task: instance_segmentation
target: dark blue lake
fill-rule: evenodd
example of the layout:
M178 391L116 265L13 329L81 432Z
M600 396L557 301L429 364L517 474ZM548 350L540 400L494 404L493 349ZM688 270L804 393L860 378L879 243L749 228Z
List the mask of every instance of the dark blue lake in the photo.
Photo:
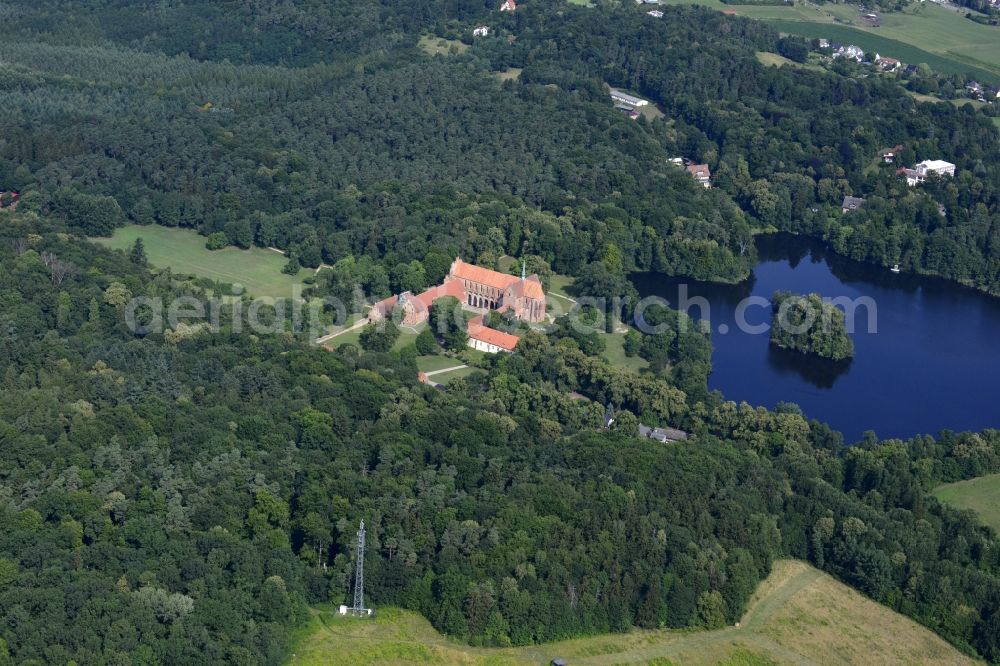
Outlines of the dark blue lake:
M702 297L708 301L714 351L709 387L721 391L727 399L772 408L779 402L796 402L808 416L824 421L843 433L847 442L859 441L866 430L873 430L881 438L934 434L942 430L977 430L1000 426L1000 300L938 279L899 274L839 257L817 241L781 234L758 238L759 263L750 279L738 285L702 283L651 274L636 274L632 278L641 295L660 295L677 308L681 286L685 284L689 298ZM868 333L867 310L858 306L854 323L855 358L838 364L771 347L768 334L742 332L736 322L769 324L770 309L752 304L738 321L737 305L750 295L769 299L777 289L801 293L817 292L825 297L870 298L875 304L876 333ZM692 306L687 312L701 319L699 308Z

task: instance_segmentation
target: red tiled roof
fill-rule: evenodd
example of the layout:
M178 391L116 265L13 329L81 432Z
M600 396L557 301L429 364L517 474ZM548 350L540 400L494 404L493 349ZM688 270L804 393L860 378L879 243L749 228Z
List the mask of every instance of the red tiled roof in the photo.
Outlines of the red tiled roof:
M543 287L537 275L531 275L523 283L523 293L525 297L540 300L545 298Z
M419 302L428 308L432 305L433 301L444 297L451 296L456 298L461 302L464 298L464 288L459 282L449 282L429 289L415 297L415 300Z
M515 276L506 274L495 271L463 262L461 259L456 259L451 268L451 274L457 277L479 283L502 290L503 290L520 279Z
M391 311L395 306L399 298L396 294L374 304L372 309L382 313L383 315Z
M484 319L484 315L479 315L469 321L467 331L469 338L493 345L508 351L514 351L520 338L514 335L488 327L483 324Z
M456 277L485 285L501 290L514 286L515 291L526 297L539 300L545 299L544 290L536 273L527 277L523 283L519 277L503 273L464 262L460 259L456 259L451 268L451 274Z
M689 173L695 176L703 175L710 177L710 171L708 165L704 164L693 164L686 167L686 168Z
M516 297L521 296L537 300L544 300L545 296L543 287L537 275L532 275L523 280L517 279L511 286L512 295Z

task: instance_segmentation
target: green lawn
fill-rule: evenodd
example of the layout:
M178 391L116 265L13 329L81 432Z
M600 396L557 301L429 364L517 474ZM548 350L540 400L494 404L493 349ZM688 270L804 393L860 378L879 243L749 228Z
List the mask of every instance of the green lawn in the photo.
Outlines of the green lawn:
M983 523L1000 533L1000 474L994 474L939 486L934 491L934 495L941 500L959 508L973 510Z
M206 238L189 229L170 228L157 225L131 225L117 229L112 237L94 239L99 243L110 248L128 251L140 236L143 240L147 256L151 265L157 268L170 268L174 273L189 274L225 283L242 285L246 292L256 297L292 297L294 284L301 285L304 278L313 273L304 269L295 277L280 272L287 262L284 256L274 251L258 248L243 250L231 247L212 252L205 248Z
M568 297L567 287L571 286L574 280L572 277L558 274L553 274L549 279L549 284L548 293Z
M441 370L447 368L465 364L464 360L441 355L432 355L428 356L419 356L417 359L417 366L420 371L427 372L431 372Z
M814 63L800 63L793 61L778 54L769 52L757 52L756 55L759 62L766 65L773 65L779 67L789 66L806 69L819 70L823 70L823 67Z
M608 334L603 334L606 344L606 348L604 356L611 364L617 367L626 368L636 372L648 367L648 362L638 356L630 357L626 356L624 352L623 346L625 335L621 333Z
M465 53L470 47L468 45L458 40L448 40L434 36L425 35L420 38L417 45L429 55L445 55Z
M480 368L470 367L472 366L448 372L435 375L429 378L438 383L446 384L452 381L469 376L470 375L475 372L481 372Z
M359 339L364 327L360 327L328 340L325 344L335 349L344 344L352 344L360 347ZM416 337L425 325L424 323L414 328L400 327L400 335L393 347L393 351L398 351L407 345L415 343ZM460 364L458 360L453 364Z

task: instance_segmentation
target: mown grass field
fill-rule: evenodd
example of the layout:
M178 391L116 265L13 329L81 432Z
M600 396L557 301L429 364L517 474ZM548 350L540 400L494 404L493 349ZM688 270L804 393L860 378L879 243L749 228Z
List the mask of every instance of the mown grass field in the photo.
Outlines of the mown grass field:
M418 40L418 47L430 56L439 55L462 54L470 48L468 45L458 40L448 40L434 36L425 35Z
M778 54L769 52L757 52L756 56L759 62L766 65L773 65L779 67L789 66L797 68L810 69L818 71L822 71L823 67L815 63L800 63L793 61Z
M978 61L966 61L952 53L946 55L925 50L913 44L883 36L889 33L874 33L864 29L836 24L805 22L790 20L769 20L768 22L781 32L800 35L809 38L825 37L833 41L860 46L867 52L875 52L895 58L909 64L927 64L935 71L947 74L964 74L974 76L983 82L996 83L1000 82L1000 71ZM1000 31L995 37L1000 43ZM977 25L970 21L966 21L971 25Z
M522 68L516 68L512 67L501 71L495 72L495 76L501 81L518 80L522 72Z
M351 344L360 346L360 337L364 327L362 326L348 330L341 334L328 340L325 344L333 348L336 348L344 344ZM417 337L426 324L421 324L414 328L400 327L400 336L394 344L393 350L398 351L407 345L414 344Z
M189 274L225 283L242 285L246 292L255 297L289 298L293 296L293 286L302 284L303 279L313 273L304 269L295 277L280 272L287 262L284 256L274 251L258 248L243 250L231 247L211 252L205 248L206 238L189 229L170 228L157 225L130 225L116 230L111 238L98 238L94 241L113 249L129 251L137 238L142 237L149 263L154 267L162 269L169 268L175 273Z
M973 510L983 523L1000 533L1000 474L994 474L939 486L934 491L934 495L941 500L959 508Z
M862 24L856 5L829 3L818 5L799 2L791 6L728 5L716 0L663 0L664 4L701 4L720 11L734 11L739 15L767 21L780 31L810 38L824 37L834 41L856 44L864 49L899 59L910 64L927 63L932 69L945 73L969 73L985 82L1000 83L1000 29L975 23L958 13L927 3L922 3L903 12L880 13L880 27L875 28Z
M464 360L460 358L454 358L449 356L439 355L428 355L417 357L417 365L418 369L424 372L434 372L464 364Z
M416 362L418 370L425 372L434 372L472 363L481 358L484 354L471 349L462 351L457 357L441 354L418 356ZM351 344L360 346L360 337L363 327L358 327L341 334L324 342L327 347L334 349L344 344ZM427 324L421 324L414 328L401 327L399 337L393 347L393 351L398 351L409 345L414 344L419 333L425 328ZM450 372L436 374L431 377L437 383L446 384L452 380L467 376L479 369L470 365Z
M602 334L605 340L606 348L603 356L613 365L617 367L626 368L636 372L648 367L648 362L637 356L630 357L625 355L623 346L625 338L625 334L616 332L611 334L605 333Z
M441 384L447 384L452 381L466 377L478 371L481 372L481 370L475 367L469 366L467 367L433 375L430 379ZM456 362L461 364L461 361Z
M330 606L314 609L310 623L300 630L288 664L293 666L439 663L498 666L526 664L543 665L560 656L573 665L652 664L660 666L714 664L753 666L772 664L920 664L953 665L974 663L927 629L868 599L801 561L776 562L773 573L758 588L739 626L710 631L636 631L626 634L608 634L522 648L475 648L444 638L419 614L394 608L381 608L373 620L337 617Z

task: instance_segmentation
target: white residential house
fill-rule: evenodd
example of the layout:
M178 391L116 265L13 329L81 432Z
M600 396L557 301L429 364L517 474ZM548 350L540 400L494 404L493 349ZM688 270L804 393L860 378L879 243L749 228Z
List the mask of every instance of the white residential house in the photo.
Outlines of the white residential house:
M841 46L832 56L836 58L838 57L851 58L861 63L864 59L864 51L861 47L854 45L849 45L847 46Z
M897 59L876 55L875 61L883 71L895 72L902 68L903 63Z
M473 33L474 37L485 37L489 35L490 29L488 26L481 26L474 28Z
M954 177L956 167L952 163L941 160L926 160L915 165L914 169L907 169L904 171L908 185L913 186L924 182L929 174Z
M613 101L633 107L640 107L648 104L648 100L647 100L633 96L615 89L610 89L610 95Z

